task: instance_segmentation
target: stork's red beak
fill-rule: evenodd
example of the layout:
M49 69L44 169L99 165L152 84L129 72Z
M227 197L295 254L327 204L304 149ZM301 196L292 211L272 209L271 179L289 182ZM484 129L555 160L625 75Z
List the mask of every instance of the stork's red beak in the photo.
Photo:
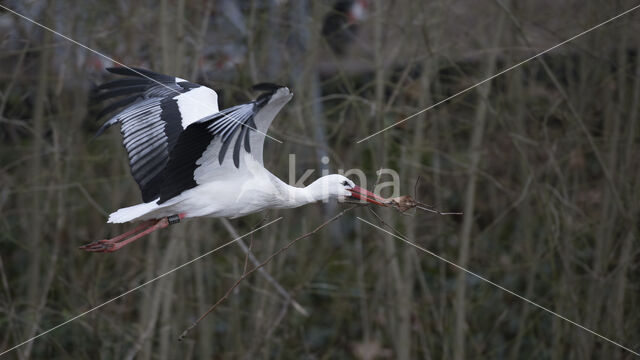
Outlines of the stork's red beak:
M352 193L351 197L358 200L362 200L378 205L382 206L386 206L387 200L365 189L355 186L352 188L348 190Z

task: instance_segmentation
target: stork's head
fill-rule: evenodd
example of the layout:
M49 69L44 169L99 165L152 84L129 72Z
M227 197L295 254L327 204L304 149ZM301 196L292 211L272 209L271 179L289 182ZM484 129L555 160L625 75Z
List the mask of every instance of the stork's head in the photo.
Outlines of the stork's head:
M344 200L346 199L372 203L378 205L385 206L386 199L376 195L373 193L356 185L353 181L342 175L336 174L332 174L320 178L310 185L309 186L313 192L320 195L316 197L316 200L324 200L332 198L336 198L340 200Z

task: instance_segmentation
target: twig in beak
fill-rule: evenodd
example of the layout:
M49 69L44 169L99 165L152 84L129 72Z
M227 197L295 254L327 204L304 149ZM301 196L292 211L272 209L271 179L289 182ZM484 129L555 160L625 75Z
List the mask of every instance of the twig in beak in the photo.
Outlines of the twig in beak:
M402 196L390 199L388 203L393 207L400 211L402 213L410 209L415 208L418 204L413 198L407 195L403 196Z
M409 215L406 211L415 208L441 215L463 215L463 212L442 212L430 205L425 204L415 200L411 196L407 195L386 199L358 186L354 186L350 191L352 192L352 199L356 199L359 201L349 201L348 198L342 201L349 203L354 203L362 205L367 205L364 201L385 207L392 207L404 215ZM418 186L421 178L419 175L414 186L414 195L417 194Z
M405 213L407 210L415 208L423 210L441 215L463 215L463 212L442 212L429 205L424 204L415 200L411 197L407 195L402 196L391 199L386 203L393 207L401 213Z
M439 214L440 215L463 215L463 212L442 212L434 207L430 205L419 202L417 202L417 206L416 207L423 210Z

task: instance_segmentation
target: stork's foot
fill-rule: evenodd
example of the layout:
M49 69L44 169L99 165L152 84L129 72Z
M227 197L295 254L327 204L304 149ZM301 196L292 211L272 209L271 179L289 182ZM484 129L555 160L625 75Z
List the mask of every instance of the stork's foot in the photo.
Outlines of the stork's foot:
M115 251L120 248L116 246L118 242L114 242L110 239L105 239L101 240L98 240L84 245L79 247L79 249L84 250L90 252L111 252Z
M152 232L178 222L186 216L183 214L179 214L159 219L146 221L139 225L134 229L113 238L95 241L79 247L79 249L91 252L113 252L118 250L124 246Z

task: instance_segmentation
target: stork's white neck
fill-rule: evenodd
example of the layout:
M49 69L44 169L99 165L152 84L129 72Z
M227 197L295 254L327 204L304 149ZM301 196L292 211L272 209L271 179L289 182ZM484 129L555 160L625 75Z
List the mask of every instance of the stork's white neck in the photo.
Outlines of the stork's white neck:
M293 208L319 201L327 200L336 196L327 188L326 183L322 178L320 178L309 185L305 187L299 187L291 186L283 182L280 184L282 185L280 197L281 207L286 208Z

